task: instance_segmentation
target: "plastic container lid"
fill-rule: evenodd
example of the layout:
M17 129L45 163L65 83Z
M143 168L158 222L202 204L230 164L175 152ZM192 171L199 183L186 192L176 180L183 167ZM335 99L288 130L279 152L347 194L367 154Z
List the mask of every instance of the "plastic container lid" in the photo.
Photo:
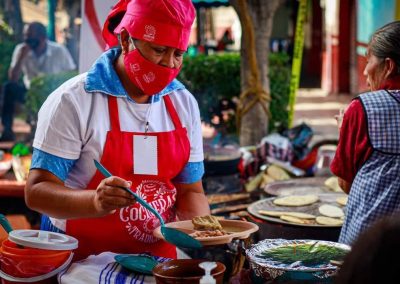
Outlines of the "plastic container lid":
M64 234L53 232L38 230L14 230L9 233L8 239L13 242L20 245L29 247L34 248L50 250L72 250L78 248L78 240L75 238Z

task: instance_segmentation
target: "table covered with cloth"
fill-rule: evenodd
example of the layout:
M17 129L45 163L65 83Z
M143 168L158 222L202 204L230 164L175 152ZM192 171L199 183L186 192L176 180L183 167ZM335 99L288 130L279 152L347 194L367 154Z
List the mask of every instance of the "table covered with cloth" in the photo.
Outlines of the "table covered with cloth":
M98 255L92 255L82 261L74 262L65 270L58 274L58 282L61 283L88 284L97 283L101 284L112 283L124 284L125 283L133 284L152 283L156 283L155 278L150 275L145 275L127 270L115 261L114 256L117 254L109 252L105 252ZM159 262L164 262L170 260L169 258L155 257Z

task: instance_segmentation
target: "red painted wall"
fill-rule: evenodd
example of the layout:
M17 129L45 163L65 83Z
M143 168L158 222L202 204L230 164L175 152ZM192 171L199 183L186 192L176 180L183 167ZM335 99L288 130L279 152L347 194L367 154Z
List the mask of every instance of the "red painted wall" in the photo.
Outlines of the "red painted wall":
M337 84L339 85L334 87L338 92L343 93L348 93L350 90L350 37L351 39L350 30L351 32L350 25L351 1L347 0L341 0L339 7L339 47L337 57L338 79Z
M333 44L331 48L332 48L332 66L330 67L332 71L331 76L332 83L330 92L333 93L338 93L339 91L339 75L341 71L340 69L339 54L339 45L337 44ZM334 39L338 37L333 37Z
M307 75L317 77L319 81L321 77L322 67L322 25L322 11L319 0L313 0L312 3L312 33L311 37L312 43L311 47L309 51L308 60L306 69Z
M363 74L364 69L366 65L366 60L365 56L359 55L357 55L358 76L358 83L359 89L358 87L359 94L368 90L368 87L366 82L366 78ZM364 45L366 44L361 44Z

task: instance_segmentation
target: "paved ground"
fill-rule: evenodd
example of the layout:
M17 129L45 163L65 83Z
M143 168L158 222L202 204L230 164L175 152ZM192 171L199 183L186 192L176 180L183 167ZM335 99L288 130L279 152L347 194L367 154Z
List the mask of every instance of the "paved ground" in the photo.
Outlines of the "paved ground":
M317 142L323 139L338 139L338 131L336 122L334 115L338 114L341 108L345 108L354 96L348 94L330 95L320 89L300 89L298 93L295 106L294 125L304 122L310 126L314 131L313 142Z

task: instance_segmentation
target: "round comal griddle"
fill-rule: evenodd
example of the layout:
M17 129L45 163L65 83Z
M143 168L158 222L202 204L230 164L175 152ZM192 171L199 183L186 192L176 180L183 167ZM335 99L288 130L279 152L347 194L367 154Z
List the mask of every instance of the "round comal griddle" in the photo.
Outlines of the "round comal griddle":
M321 205L325 204L329 204L341 208L345 211L345 207L339 205L336 201L337 197L345 196L345 194L335 193L322 193L318 194L319 200L312 204L304 206L279 206L274 204L273 201L279 197L273 197L260 200L251 204L248 208L248 212L257 218L262 220L291 225L297 226L308 227L324 227L322 228L331 227L341 227L341 225L322 225L315 222L314 220L312 224L303 224L293 223L283 220L278 217L269 216L265 215L259 213L259 210L272 211L281 211L298 212L310 214L317 216L321 216L318 209Z

